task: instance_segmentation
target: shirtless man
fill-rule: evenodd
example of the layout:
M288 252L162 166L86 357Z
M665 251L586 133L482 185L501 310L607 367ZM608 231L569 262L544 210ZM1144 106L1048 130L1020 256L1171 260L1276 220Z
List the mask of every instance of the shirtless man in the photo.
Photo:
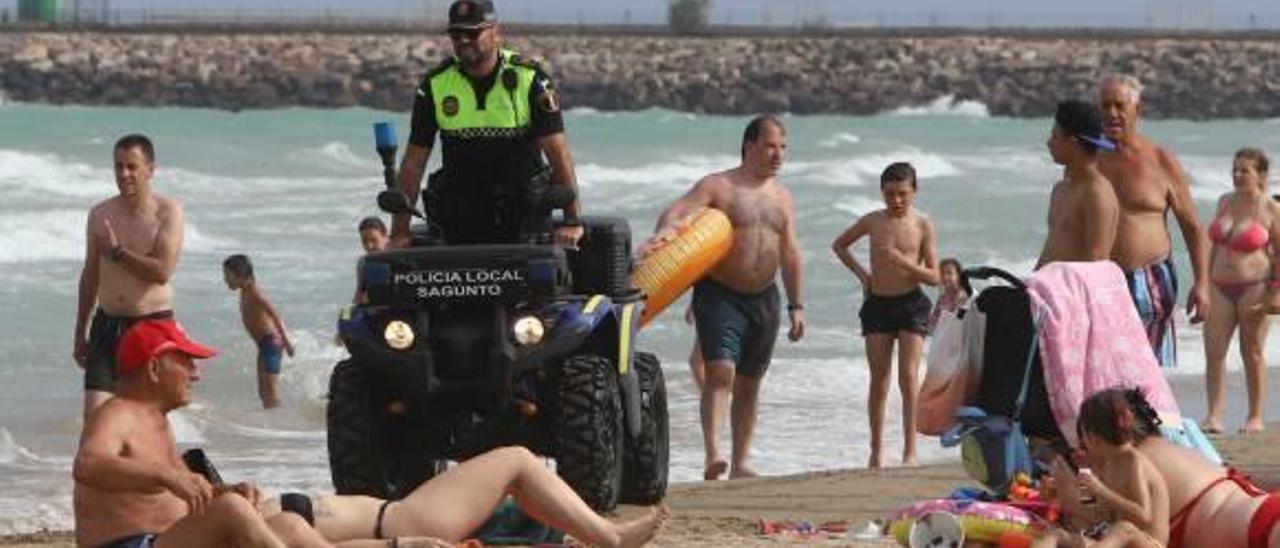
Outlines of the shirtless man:
M77 546L85 548L96 547L123 548L228 546L285 547L254 508L257 491L247 484L215 489L202 477L186 470L177 450L166 413L190 402L190 384L200 378L192 358L210 358L216 351L190 340L172 318L138 321L120 337L117 358L119 381L117 395L88 417L73 468ZM295 519L287 516L275 520L283 522Z
M1103 115L1104 132L1117 146L1116 152L1100 154L1098 167L1114 187L1120 207L1119 225L1111 257L1125 272L1134 301L1160 365L1170 367L1177 365L1172 311L1176 306L1177 282L1172 255L1172 243L1167 224L1167 213L1173 212L1189 250L1194 281L1185 306L1193 324L1201 321L1209 309L1208 272L1209 242L1200 227L1186 176L1173 154L1148 139L1138 131L1138 122L1143 109L1141 102L1142 85L1132 76L1114 75L1102 79L1098 104Z
M178 453L167 413L191 401L191 383L200 380L193 359L214 356L214 350L192 341L171 318L138 321L122 335L117 353L121 382L116 396L88 419L74 466L77 546L114 548L255 546L287 546L362 548L449 546L469 536L490 516L505 496L512 495L525 514L592 545L614 548L639 547L653 538L668 518L665 507L653 508L640 517L614 524L595 513L564 482L524 448L503 448L475 457L421 485L401 501L388 501L366 496L331 496L312 499L296 494L263 500L253 485L213 486L202 476L189 472Z
M858 279L866 297L859 313L871 375L868 403L871 437L869 468L879 468L882 464L883 426L895 341L898 347L898 383L903 405L904 465L916 464L916 403L918 391L918 370L932 307L920 284L939 285L941 276L938 268L936 231L930 218L913 207L918 188L916 171L909 163L893 163L882 172L880 186L886 207L861 217L833 241L832 249L839 259ZM852 254L849 248L862 237L869 237L871 270L867 270Z
M184 213L179 201L152 193L151 182L154 171L154 148L149 139L141 135L128 135L118 140L114 147L114 173L119 194L95 205L88 214L85 259L79 282L78 305L73 337L73 355L78 366L85 370L84 412L86 416L109 398L114 389L115 375L114 353L117 340L127 326L141 318L170 316L173 303L172 275L176 267L183 239ZM91 326L88 316L97 303Z
M1053 187L1048 216L1048 233L1036 268L1055 261L1096 261L1110 258L1119 216L1119 208L1112 185L1098 170L1096 156L1097 149L1114 150L1115 146L1102 135L1101 117L1094 105L1080 101L1065 101L1058 104L1055 116L1055 124L1046 144L1054 161L1064 166L1063 179Z
M705 449L705 480L719 479L727 470L731 478L755 476L747 463L756 422L760 385L771 359L780 321L779 295L774 281L780 269L785 290L790 324L789 339L794 342L803 338L805 324L802 297L803 263L795 230L791 192L775 179L784 159L787 145L785 127L773 116L759 116L751 121L745 131L741 148L742 162L738 167L706 176L661 214L654 237L641 249L641 256L671 233L675 226L700 207L713 207L728 214L734 234L731 252L695 286L692 305L699 344L706 364L700 409ZM721 458L717 440L731 396L732 466Z

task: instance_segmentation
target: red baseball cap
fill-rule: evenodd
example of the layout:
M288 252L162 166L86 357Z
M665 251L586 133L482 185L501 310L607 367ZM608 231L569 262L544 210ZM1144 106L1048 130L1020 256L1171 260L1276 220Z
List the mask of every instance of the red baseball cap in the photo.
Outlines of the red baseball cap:
M200 359L210 358L218 354L215 349L192 341L174 318L144 320L131 325L120 339L117 349L117 372L122 375L144 366L149 360L166 352L176 351Z

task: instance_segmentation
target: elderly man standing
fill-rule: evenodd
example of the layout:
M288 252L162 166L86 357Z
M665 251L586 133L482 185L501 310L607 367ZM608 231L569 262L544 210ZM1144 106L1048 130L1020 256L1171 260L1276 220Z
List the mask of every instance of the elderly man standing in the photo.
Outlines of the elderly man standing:
M1100 154L1099 169L1112 182L1121 208L1117 234L1111 257L1125 272L1134 301L1158 360L1163 368L1176 366L1173 313L1177 297L1177 281L1172 254L1172 240L1167 223L1167 214L1172 210L1188 248L1194 279L1185 307L1193 323L1202 320L1209 306L1207 278L1208 242L1200 227L1186 176L1173 154L1141 134L1137 126L1143 110L1141 99L1143 87L1137 79L1124 75L1110 75L1102 80L1098 99L1106 136L1116 143L1116 152Z

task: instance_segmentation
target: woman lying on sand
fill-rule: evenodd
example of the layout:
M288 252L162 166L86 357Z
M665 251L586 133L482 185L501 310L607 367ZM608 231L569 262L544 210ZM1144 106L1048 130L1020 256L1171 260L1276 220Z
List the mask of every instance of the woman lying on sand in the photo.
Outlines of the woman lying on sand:
M1280 529L1275 528L1280 516L1280 494L1266 492L1253 485L1247 477L1235 470L1212 464L1194 450L1171 443L1159 434L1159 418L1144 398L1131 402L1131 409L1137 418L1134 429L1138 450L1148 457L1164 478L1168 488L1171 512L1168 548L1196 547L1251 548L1267 547L1280 548Z

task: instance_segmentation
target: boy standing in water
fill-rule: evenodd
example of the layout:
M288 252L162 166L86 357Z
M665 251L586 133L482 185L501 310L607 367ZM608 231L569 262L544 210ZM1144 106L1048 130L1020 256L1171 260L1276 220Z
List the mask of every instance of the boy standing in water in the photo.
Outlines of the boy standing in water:
M237 254L225 259L223 265L224 280L230 290L240 290L240 311L245 328L258 347L257 369L258 373L258 392L264 408L268 409L280 407L279 376L281 372L282 352L294 357L294 350L279 315L256 282L250 260L245 255Z
M859 313L871 375L868 409L871 433L871 453L867 467L878 468L882 465L883 424L895 343L898 347L899 374L898 383L903 403L904 465L916 464L916 400L918 388L917 370L921 359L924 338L928 331L931 303L921 289L920 284L937 285L940 277L937 266L936 234L932 221L913 206L917 191L917 178L914 168L908 163L900 162L889 165L882 173L880 187L886 207L863 216L834 240L831 248L841 261L857 278L863 287L865 300ZM855 259L848 248L865 236L870 238L870 272Z
M361 245L366 254L385 250L389 243L389 238L387 228L381 219L375 216L369 216L361 220L358 225L358 229ZM363 304L367 302L367 296L363 285L358 282L352 301L356 304ZM359 280L359 266L363 265L363 259L358 263L357 280Z

